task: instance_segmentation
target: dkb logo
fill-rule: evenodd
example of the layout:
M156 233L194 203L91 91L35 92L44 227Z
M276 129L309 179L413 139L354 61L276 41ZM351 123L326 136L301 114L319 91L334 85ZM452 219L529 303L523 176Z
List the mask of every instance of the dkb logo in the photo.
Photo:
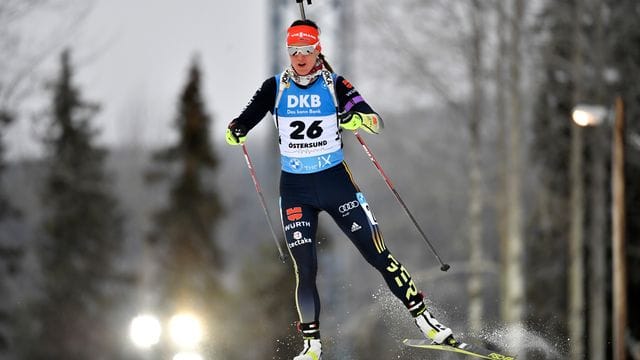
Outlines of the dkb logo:
M321 106L321 101L319 95L287 95L287 106L290 108L300 107L303 108L317 108Z

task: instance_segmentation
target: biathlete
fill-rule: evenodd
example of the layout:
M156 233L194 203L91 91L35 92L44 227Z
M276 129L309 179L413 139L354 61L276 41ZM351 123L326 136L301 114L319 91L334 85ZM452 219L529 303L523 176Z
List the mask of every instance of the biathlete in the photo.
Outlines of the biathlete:
M435 343L451 345L457 344L449 328L439 323L426 308L423 299L409 273L387 249L375 217L343 158L341 131L362 129L368 133L377 134L382 126L381 118L367 103L349 81L327 70L321 51L318 26L312 20L297 20L288 28L286 42L291 64L283 72L265 80L242 113L227 126L226 141L233 146L243 144L248 133L268 112L272 112L278 131L278 139L281 158L280 203L281 220L296 275L296 287L295 298L304 345L301 353L293 360L317 360L321 358L320 315L320 300L316 285L317 259L315 235L320 211L326 211L369 263L380 272L390 290L407 308L421 332Z

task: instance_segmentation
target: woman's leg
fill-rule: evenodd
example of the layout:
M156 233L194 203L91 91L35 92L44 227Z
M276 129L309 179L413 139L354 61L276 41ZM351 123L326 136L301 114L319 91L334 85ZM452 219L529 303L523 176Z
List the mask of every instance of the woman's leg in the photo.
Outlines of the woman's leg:
M451 330L437 321L427 309L423 301L423 296L418 290L409 272L391 253L386 247L374 216L366 201L361 193L356 193L357 205L353 200L343 203L348 205L340 205L337 212L333 211L331 215L342 230L351 240L366 260L370 264L380 272L392 293L402 301L414 318L416 324L425 336L437 343L454 341ZM348 212L340 211L351 208Z
M440 324L427 310L423 300L423 296L418 290L409 272L391 253L386 247L376 219L364 196L353 181L346 165L344 176L333 176L327 185L332 189L331 196L327 197L323 209L327 211L341 229L350 239L368 263L378 270L384 279L390 290L407 308L415 320L416 324L427 337L438 343L442 343L453 334L450 329Z
M357 192L346 198L337 206L332 209L327 210L339 227L350 239L368 263L378 270L384 279L392 293L402 301L404 305L410 308L420 302L421 298L410 274L400 262L390 253L385 244L375 217L362 193Z
M320 301L316 285L317 265L316 243L315 239L318 216L318 210L311 206L299 203L291 202L281 199L281 217L286 240L293 264L296 277L296 284L295 299L302 333L305 338L319 338L319 332L318 323L320 311Z

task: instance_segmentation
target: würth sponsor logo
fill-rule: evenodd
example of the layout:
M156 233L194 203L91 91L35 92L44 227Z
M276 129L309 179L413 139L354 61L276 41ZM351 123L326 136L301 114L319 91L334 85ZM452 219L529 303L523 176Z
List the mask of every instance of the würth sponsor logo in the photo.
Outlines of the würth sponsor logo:
M311 223L307 221L297 221L295 222L290 223L286 225L285 224L284 230L287 231L295 229L301 227L311 227Z
M301 219L303 215L301 207L292 207L294 208L290 208L286 209L286 215L288 220L291 221L296 221Z

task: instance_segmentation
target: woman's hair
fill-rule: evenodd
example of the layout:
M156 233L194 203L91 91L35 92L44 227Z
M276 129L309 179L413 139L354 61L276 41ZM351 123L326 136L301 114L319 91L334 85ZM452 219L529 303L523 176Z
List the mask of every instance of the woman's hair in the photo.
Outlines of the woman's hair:
M291 27L301 25L306 25L311 26L316 29L320 30L318 26L314 21L307 19L298 19L300 20L296 20L288 27Z

